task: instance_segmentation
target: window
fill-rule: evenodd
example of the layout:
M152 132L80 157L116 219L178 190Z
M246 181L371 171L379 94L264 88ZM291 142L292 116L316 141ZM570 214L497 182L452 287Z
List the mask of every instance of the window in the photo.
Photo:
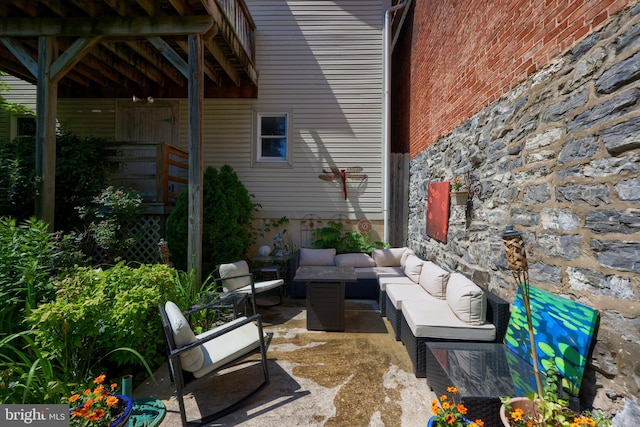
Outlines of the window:
M290 113L256 113L257 132L256 151L256 162L261 163L284 163L289 164L291 160L290 137L289 126Z
M11 139L26 137L31 137L35 136L36 130L36 126L35 117L32 115L16 115L12 117L11 124Z

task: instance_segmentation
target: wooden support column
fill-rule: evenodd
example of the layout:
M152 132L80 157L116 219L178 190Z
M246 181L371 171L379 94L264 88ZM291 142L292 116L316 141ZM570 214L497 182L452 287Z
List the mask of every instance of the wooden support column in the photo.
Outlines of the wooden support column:
M36 216L48 224L49 230L53 231L54 227L55 197L56 142L57 81L51 77L51 66L55 58L55 48L56 38L51 36L40 36L38 46L38 63L36 111L36 154L35 163L37 176L41 177L39 197L36 201Z
M202 36L197 34L188 35L188 144L189 158L188 162L189 168L188 176L189 180L189 200L188 245L188 271L195 270L198 283L202 283L202 253L203 189L202 182L203 178L202 141L202 116L204 92L204 85L203 62L204 58Z

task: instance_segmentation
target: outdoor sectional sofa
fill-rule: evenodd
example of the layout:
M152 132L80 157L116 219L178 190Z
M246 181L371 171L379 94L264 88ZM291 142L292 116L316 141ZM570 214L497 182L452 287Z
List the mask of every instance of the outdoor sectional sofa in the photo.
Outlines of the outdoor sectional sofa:
M432 262L421 259L410 249L406 248L375 249L370 255L362 253L336 254L334 249L302 249L294 254L290 262L290 277L294 277L298 267L303 265L330 266L354 266L358 282L346 284L345 299L378 299L380 306L381 314L386 315L394 330L397 339L403 342L413 363L415 376L425 377L426 355L426 343L438 341L487 342L502 342L509 320L509 303L480 287L460 273L447 271ZM290 284L290 298L306 298L306 283L292 280Z

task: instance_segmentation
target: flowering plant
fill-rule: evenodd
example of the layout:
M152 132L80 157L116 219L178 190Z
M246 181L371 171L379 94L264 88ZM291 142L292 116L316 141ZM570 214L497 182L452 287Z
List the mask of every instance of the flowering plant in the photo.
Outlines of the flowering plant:
M555 401L547 399L538 399L535 393L525 400L525 405L515 406L517 401L514 401L510 398L501 398L506 417L511 427L607 427L611 425L611 420L601 413L597 412L586 411L582 414L578 414L567 408L566 401L560 400Z
M463 417L467 414L467 408L461 403L456 404L454 396L459 392L456 387L451 386L447 388L447 392L451 394L451 398L445 394L439 397L440 401L432 400L431 404L432 412L434 416L436 426L459 427L467 426L472 427L483 427L484 423L480 418L472 422Z
M461 177L457 176L458 177L454 177L451 182L451 187L452 191L456 192L461 190L463 188L464 184L464 183Z
M119 405L120 399L114 395L118 385L114 383L107 387L103 385L106 377L103 373L97 377L92 381L95 385L94 389L88 388L82 393L75 393L66 400L72 405L76 405L75 409L70 411L70 426L108 426L120 416L122 411Z

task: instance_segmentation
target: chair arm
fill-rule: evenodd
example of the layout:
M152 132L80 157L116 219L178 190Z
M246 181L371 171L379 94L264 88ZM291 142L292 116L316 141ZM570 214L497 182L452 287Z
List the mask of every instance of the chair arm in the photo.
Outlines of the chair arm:
M202 339L197 339L193 342L172 350L170 352L170 356L174 357L184 352L205 344L207 342L212 340L252 322L257 322L260 335L262 334L262 324L260 314L255 314L231 325L225 327L214 333L208 335Z
M496 326L496 337L495 342L502 342L506 333L510 317L510 304L498 296L487 290L485 290L487 297L487 320Z
M280 270L278 266L272 265L270 266L265 266L252 269L251 272L268 272L275 273L277 279L280 279Z

